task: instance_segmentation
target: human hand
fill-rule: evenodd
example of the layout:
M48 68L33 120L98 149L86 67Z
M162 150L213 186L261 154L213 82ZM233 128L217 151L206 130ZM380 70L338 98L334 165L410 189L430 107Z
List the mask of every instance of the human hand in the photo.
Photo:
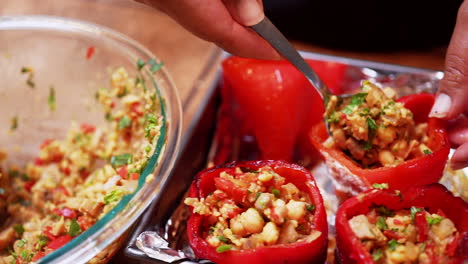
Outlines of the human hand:
M468 166L468 1L464 1L459 9L455 29L446 56L444 77L441 83L436 99L435 103L429 116L449 120L449 136L452 146L458 147L451 160L451 167L454 169L460 169Z
M260 22L264 17L262 0L212 0L208 1L204 0L135 0L137 1L159 9L171 17L187 29L199 37L209 41L213 42L228 52L243 57L248 57L260 59L280 59L279 54L263 39L248 27Z

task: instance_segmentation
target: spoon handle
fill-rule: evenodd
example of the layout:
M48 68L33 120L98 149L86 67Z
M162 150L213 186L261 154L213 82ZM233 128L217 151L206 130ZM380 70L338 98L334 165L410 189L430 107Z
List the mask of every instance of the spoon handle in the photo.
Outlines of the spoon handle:
M264 19L257 24L250 27L262 37L285 58L291 63L300 71L304 74L318 92L324 98L331 94L329 90L313 69L307 63L297 51L289 42L284 36L272 23L265 15Z

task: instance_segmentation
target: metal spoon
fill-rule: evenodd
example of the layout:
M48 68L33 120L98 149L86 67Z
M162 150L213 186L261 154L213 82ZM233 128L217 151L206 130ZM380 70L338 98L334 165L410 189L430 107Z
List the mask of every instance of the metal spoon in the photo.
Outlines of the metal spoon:
M302 72L312 85L319 93L324 101L326 102L332 94L331 92L325 84L316 73L302 57L270 20L265 15L264 19L257 24L250 27L262 37L285 58L301 72ZM348 98L352 95L339 95L338 100ZM330 135L330 124L325 120L328 132Z

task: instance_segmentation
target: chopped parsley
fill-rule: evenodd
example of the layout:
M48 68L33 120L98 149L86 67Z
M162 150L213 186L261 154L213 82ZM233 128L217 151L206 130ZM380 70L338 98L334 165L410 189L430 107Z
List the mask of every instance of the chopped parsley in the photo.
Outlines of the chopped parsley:
M256 201L260 196L262 193L263 192L257 192L255 198Z
M138 59L136 65L137 65L137 69L140 71L146 64L142 59Z
M432 154L432 151L428 149L424 149L423 152L425 155L428 155Z
M20 254L21 259L25 262L27 262L31 261L31 260L34 255L35 254L31 253L27 250L22 250Z
M121 130L131 126L132 120L126 115L124 116L119 120L118 125L118 129Z
M145 151L146 153L150 153L151 151L151 146L149 145L145 147Z
M35 84L33 80L34 76L34 72L32 68L30 67L22 67L21 69L21 73L24 74L28 74L28 79L27 77L26 83L29 87L34 88L35 86Z
M272 189L271 192L276 198L279 198L280 196L280 190L276 189Z
M414 206L410 208L411 217L414 221L415 217L415 215L419 212L423 211L422 210L421 208L415 207Z
M442 221L443 217L436 217L426 216L427 223L430 225L432 225L440 223Z
M334 112L331 113L327 119L327 122L330 123L336 123L340 121L340 117L339 113L338 113L334 111Z
M49 108L51 111L55 111L56 109L56 101L55 90L53 86L50 86L49 94L48 99L48 104Z
M307 210L311 212L313 212L315 209L315 205L313 204L307 204L306 207Z
M14 229L19 236L22 236L25 230L24 229L23 225L21 224L17 224L13 226Z
M112 191L108 194L104 196L104 203L107 204L120 200L122 193L123 195L123 190L117 189Z
M377 128L378 130L378 126L375 121L372 117L367 117L367 118L366 122L367 120L368 129L372 131L376 130Z
M368 93L356 93L358 94L354 94L351 98L351 101L349 105L342 110L342 112L348 115L352 113L356 107L358 107L364 102L366 97Z
M221 242L225 243L229 243L231 241L229 239L223 236L219 236L217 237Z
M155 59L150 59L152 60L148 61L148 64L151 66L150 69L152 73L156 73L158 71L162 68L163 64L162 62L158 63L157 63Z
M232 246L230 245L221 245L216 248L216 252L221 253L228 251L232 249Z
M376 223L377 228L379 228L381 230L387 230L388 228L388 227L385 221L385 218L381 216L379 216Z
M388 246L390 250L390 251L394 251L395 250L397 246L401 245L402 244L397 241L398 240L393 239L388 242Z
M76 219L72 219L71 224L70 222L69 232L68 232L70 236L74 237L80 234L82 231L79 224L78 223Z
M375 183L371 186L373 186L373 188L378 189L388 189L389 187L388 183L384 183L378 184L380 183Z
M379 248L375 250L374 250L372 254L372 257L375 262L376 262L383 257L383 253L381 249Z
M49 238L48 240L47 236L43 235L39 235L39 241L37 242L36 249L39 250L43 248L41 247L44 247L49 242Z
M17 242L17 246L21 248L27 243L27 240L23 239L22 239Z
M12 131L17 129L18 127L18 117L16 116L14 116L11 120L10 130Z
M363 108L361 112L358 114L361 116L365 116L369 114L370 113L370 109L368 108Z
M366 140L362 146L363 150L371 150L373 146L371 140L368 140L367 142Z
M119 167L130 164L132 162L133 158L132 154L126 153L124 154L123 154L111 157L111 161L110 159L111 164L114 168Z

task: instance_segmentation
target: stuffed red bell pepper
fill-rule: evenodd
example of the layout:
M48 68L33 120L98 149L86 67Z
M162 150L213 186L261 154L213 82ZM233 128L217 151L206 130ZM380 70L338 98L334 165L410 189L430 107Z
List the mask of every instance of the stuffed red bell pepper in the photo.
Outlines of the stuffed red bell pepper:
M325 211L320 193L310 173L300 166L280 161L254 161L240 163L234 162L229 164L208 169L198 174L191 187L189 196L184 203L192 207L192 213L188 222L187 230L190 244L197 257L221 263L323 263L326 257L327 239L327 223Z
M375 183L386 183L393 189L404 190L411 186L418 186L437 182L441 178L449 152L449 145L444 121L427 117L434 101L434 95L424 93L406 96L395 101L395 92L390 88L381 89L368 81L363 81L362 91L348 99L340 101L336 96L332 96L327 106L325 115L330 126L330 136L328 135L325 124L321 123L313 127L310 133L310 137L313 144L322 153L338 184L349 187L348 192L354 194L369 188Z
M369 190L345 201L338 210L336 217L337 249L337 256L341 264L358 263L368 264L373 263L404 263L451 264L462 263L467 260L468 248L468 204L458 197L453 196L444 186L437 183L431 185L412 188L404 192L393 190L375 189Z

